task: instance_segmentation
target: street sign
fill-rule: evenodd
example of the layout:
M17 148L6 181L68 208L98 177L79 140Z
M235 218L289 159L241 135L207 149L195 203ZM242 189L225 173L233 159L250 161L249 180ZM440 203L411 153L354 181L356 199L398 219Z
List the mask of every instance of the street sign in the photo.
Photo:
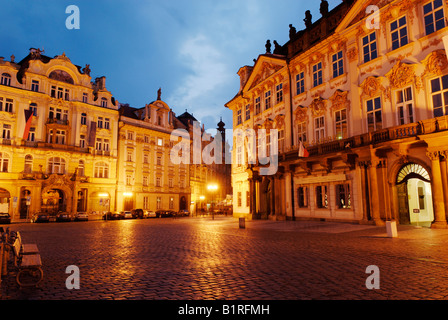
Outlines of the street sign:
M420 213L420 209L413 209L413 213Z

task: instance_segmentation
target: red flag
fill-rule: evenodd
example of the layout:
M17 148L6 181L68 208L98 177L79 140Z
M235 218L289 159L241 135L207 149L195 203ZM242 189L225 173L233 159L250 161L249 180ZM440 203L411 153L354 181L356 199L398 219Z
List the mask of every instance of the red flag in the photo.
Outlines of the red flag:
M309 157L309 153L305 147L304 146L302 142L303 141L300 141L299 148L298 156L301 157Z
M31 127L31 123L33 118L33 110L24 110L25 118L25 131L24 129L23 139L26 140L28 139L28 135Z

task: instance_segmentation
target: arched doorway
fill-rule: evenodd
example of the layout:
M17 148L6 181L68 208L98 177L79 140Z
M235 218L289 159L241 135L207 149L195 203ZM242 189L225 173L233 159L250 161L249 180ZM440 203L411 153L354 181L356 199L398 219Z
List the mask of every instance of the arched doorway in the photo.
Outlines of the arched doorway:
M29 214L29 204L28 200L31 195L31 192L28 190L26 189L21 191L20 200L20 219L27 219Z
M51 215L56 215L59 211L65 212L67 208L67 203L65 195L63 191L59 189L50 189L42 194L42 202L41 209L42 211Z
M187 203L185 195L184 197L183 195L180 199L179 205L179 209L182 210L186 210L187 208Z
M432 198L432 193L429 173L422 165L414 163L407 163L398 171L396 182L397 188L399 215L399 220L400 224L409 224L430 227L434 217Z

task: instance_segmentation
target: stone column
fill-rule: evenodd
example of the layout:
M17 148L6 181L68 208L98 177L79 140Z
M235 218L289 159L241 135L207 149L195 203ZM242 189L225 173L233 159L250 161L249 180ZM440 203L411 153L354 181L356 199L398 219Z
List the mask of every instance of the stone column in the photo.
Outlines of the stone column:
M435 217L435 221L432 225L432 227L437 228L447 228L447 222L445 212L445 208L444 199L442 178L440 164L439 155L439 151L432 151L427 153L427 157L431 159L432 178L431 185L433 196L434 213Z
M442 158L440 160L441 174L443 189L445 212L446 216L448 216L448 169L447 165L448 151L444 150L440 154Z
M370 193L371 197L372 211L372 218L373 220L376 225L384 225L384 221L381 219L380 212L380 204L378 188L377 167L379 163L379 159L377 158L372 158L371 160L371 164L369 170L371 185Z

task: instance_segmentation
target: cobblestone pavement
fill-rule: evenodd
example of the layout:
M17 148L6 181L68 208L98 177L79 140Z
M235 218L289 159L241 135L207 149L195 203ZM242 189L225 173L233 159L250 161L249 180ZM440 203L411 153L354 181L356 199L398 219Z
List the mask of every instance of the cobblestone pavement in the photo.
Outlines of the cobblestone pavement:
M448 299L448 230L398 226L398 238L387 238L385 227L326 222L296 221L246 221L246 229L239 229L237 219L220 216L214 219L194 217L111 221L98 221L42 224L12 224L9 228L22 232L23 243L37 243L41 252L44 272L44 279L39 288L19 289L12 274L8 275L1 284L1 300L101 300L105 299L158 300L262 300L347 299L351 300L406 299ZM380 269L380 289L366 289L366 267L374 264ZM77 265L80 271L80 289L67 290L65 283L68 276L65 268L70 265Z

